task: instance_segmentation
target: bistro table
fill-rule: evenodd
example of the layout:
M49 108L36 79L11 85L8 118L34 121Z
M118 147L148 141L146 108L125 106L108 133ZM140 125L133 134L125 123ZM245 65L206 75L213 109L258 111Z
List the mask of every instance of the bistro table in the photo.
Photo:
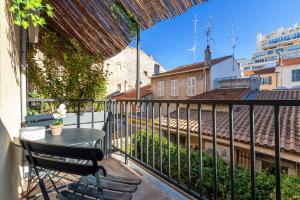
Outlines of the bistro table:
M64 128L61 135L56 136L52 135L50 130L46 130L45 138L44 139L33 141L35 142L49 144L65 146L81 146L85 144L94 142L103 139L105 135L105 131L89 128ZM15 138L13 141L14 145L21 146L20 139L21 138Z
M104 135L105 137L105 131L89 128L64 128L61 135L56 136L52 135L50 130L46 130L45 138L44 139L33 141L35 142L43 144L57 145L64 146L80 146L80 147L84 146L84 147L93 145L93 142L99 141L103 141ZM29 173L27 191L27 196L30 192L31 184L33 177L31 173ZM16 146L21 147L22 147L20 140L20 138L14 138L13 142ZM65 185L60 186L60 188L63 188L67 186L67 184ZM103 142L100 142L100 146L104 147L103 146ZM54 189L50 189L49 192L56 190ZM31 171L30 168L29 171ZM32 187L35 188L35 186Z

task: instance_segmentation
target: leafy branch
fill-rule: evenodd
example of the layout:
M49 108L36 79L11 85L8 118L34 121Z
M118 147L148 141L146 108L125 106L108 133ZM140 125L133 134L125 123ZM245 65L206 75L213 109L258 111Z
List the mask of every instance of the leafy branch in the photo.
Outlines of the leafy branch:
M38 25L42 26L46 24L45 18L40 16L40 13L45 12L46 12L47 16L51 17L52 19L53 15L53 9L51 5L47 3L45 3L45 0L13 0L11 5L9 9L9 12L13 13L15 16L13 23L26 29L29 27L30 18L34 27L38 26Z

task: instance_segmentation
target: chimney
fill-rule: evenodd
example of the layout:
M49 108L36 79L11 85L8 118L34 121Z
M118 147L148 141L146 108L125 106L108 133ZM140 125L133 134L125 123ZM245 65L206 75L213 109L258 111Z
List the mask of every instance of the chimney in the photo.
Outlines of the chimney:
M209 45L206 47L205 53L205 57L204 60L205 64L205 68L210 68L211 66L211 53Z
M283 65L282 60L282 58L281 53L278 53L278 57L277 66L282 66Z

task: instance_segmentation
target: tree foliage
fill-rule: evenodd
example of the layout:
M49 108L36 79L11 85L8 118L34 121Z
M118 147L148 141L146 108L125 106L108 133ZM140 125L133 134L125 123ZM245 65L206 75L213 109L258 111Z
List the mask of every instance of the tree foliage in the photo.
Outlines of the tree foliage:
M275 188L276 184L275 180L275 176L266 171L261 171L263 172L257 173L256 182L257 195L256 199L261 200L275 199ZM217 158L218 190L219 198L223 200L230 200L230 181L229 164L220 157ZM236 167L235 174L235 179L236 199L242 200L247 199L251 199L251 184L250 177L251 173L250 170ZM282 200L291 200L300 199L300 177L294 176L288 176L285 174L282 175ZM203 152L203 191L205 196L209 199L213 199L213 182L212 178L213 160L211 154ZM191 151L191 186L193 190L198 191L200 190L199 155L199 151L196 149ZM146 161L146 131L142 129L142 134L139 133L133 136L133 142L131 146L134 156L136 150L138 159L141 159L140 149L142 140L143 152L143 160ZM180 154L180 182L188 186L188 173L187 150L185 146L180 146L179 150ZM177 168L178 164L177 159L177 145L170 141L170 159L171 177L175 180L177 180ZM167 175L168 173L168 141L166 137L162 137L162 151L163 173ZM155 153L155 167L158 171L160 168L160 152L159 133L154 133ZM152 166L152 132L148 130L149 165ZM137 147L135 150L135 137L137 140Z
M60 37L55 33L49 30L43 32L39 46L30 46L27 59L28 61L28 68L27 75L30 92L35 91L45 98L68 99L97 98L104 98L106 90L106 86L107 72L103 69L103 65L101 56L97 56L86 53L76 41L72 39L71 40L67 40Z

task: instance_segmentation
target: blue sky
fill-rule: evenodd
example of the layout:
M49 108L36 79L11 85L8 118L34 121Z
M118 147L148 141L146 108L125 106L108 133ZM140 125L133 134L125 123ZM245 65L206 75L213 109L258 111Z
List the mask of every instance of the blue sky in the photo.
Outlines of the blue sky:
M192 8L186 13L176 18L158 23L153 27L141 33L141 48L168 69L185 64L193 63L193 53L188 51L193 45L193 18L196 13L198 20L198 38L197 36L198 44L197 61L203 60L203 52L206 45L205 34L205 28L207 23L207 19L211 16L213 28L212 36L214 40L212 43L213 58L232 54L230 35L231 37L231 25L234 21L235 31L239 37L239 41L236 50L236 58L250 57L255 50L256 46L256 34L259 32L265 34L275 30L281 26L287 27L292 26L295 21L300 22L300 0L210 0L208 3L199 5ZM134 42L131 46L135 46Z

